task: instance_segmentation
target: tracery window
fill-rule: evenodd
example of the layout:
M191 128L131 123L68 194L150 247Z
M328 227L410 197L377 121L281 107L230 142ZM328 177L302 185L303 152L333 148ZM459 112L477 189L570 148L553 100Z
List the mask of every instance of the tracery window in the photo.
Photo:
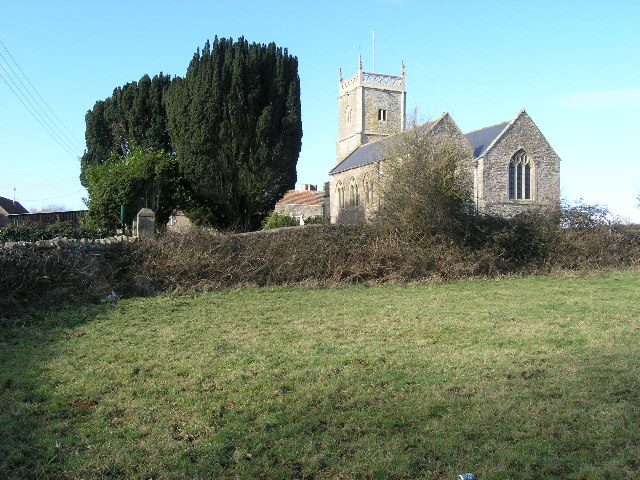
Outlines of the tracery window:
M365 204L369 204L373 203L373 182L370 174L368 173L367 173L364 178L364 202Z
M360 202L359 199L359 190L358 185L356 179L352 177L350 181L349 189L350 193L350 205L353 206L358 206Z
M523 150L519 150L512 158L509 164L508 171L508 187L509 199L518 200L528 200L532 199L532 162Z
M344 203L344 189L342 181L338 181L336 189L337 191L338 201L338 205L340 209L344 208L345 204Z

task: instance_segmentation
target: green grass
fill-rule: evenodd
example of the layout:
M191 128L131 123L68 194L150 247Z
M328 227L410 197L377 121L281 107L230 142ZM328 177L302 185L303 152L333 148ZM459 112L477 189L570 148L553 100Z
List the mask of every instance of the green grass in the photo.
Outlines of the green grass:
M602 276L461 281L446 284L318 289L280 288L230 290L199 295L165 296L47 312L0 328L0 478L79 478L358 479L453 479L458 473L475 472L483 479L624 479L640 477L640 274L615 273Z

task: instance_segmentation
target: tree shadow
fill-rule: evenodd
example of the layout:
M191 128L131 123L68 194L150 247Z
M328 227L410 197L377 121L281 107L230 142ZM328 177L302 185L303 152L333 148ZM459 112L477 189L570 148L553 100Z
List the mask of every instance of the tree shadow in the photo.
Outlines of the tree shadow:
M49 364L64 354L59 351L59 346L79 327L93 321L100 313L112 308L112 304L103 303L98 305L88 305L42 310L0 323L0 421L0 428L3 433L3 440L0 444L0 478L51 478L51 472L56 472L65 446L60 440L67 434L64 419L70 415L70 408L90 408L89 404L76 406L62 403L55 391L61 381L51 374Z

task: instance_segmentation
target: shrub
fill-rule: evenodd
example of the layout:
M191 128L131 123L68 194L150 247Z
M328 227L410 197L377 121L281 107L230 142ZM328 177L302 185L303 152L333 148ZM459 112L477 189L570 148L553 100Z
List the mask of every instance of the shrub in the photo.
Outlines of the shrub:
M264 230L270 229L293 226L299 226L299 221L292 216L275 211L273 211L262 221L262 226Z
M304 223L305 225L318 224L324 224L328 223L326 219L321 215L317 215L319 216L315 216L304 219Z
M394 161L384 163L380 208L376 214L375 221L379 224L392 225L409 235L436 234L458 235L468 220L469 215L473 212L472 189L469 181L470 153L448 137L436 136L423 132L419 126L405 132L393 141L386 144L385 158L394 158Z
M561 223L563 227L570 228L574 228L580 230L591 229L599 227L607 226L611 224L611 215L609 211L606 207L599 205L588 205L581 200L572 205L564 204L562 208Z
M70 223L61 222L48 225L21 225L17 226L13 225L0 229L0 242L21 241L25 241L34 242L40 240L45 240L57 237L64 237L76 239L87 238L106 238L115 234L115 230L107 228L94 228L74 225Z
M94 302L104 297L114 289L121 296L133 296L150 292L140 290L133 282L129 270L132 266L130 255L135 248L133 244L124 243L98 255L93 251L78 250L71 253L63 250L28 248L0 249L0 289L3 293L0 297L0 320L31 310L68 304Z
M83 174L89 196L87 204L88 210L84 220L85 224L94 226L115 228L120 225L121 206L124 206L124 224L130 226L141 208L149 206L155 213L155 225L157 230L163 230L173 210L185 207L186 198L178 168L177 158L173 155L168 155L160 151L133 147L127 155L110 154L109 158L99 163L87 164L83 166Z
M83 302L102 298L112 290L126 296L164 291L199 290L252 285L331 285L367 282L372 283L388 282L401 283L440 279L446 280L486 276L547 274L559 270L586 270L635 267L640 266L640 232L636 229L597 224L591 228L561 227L562 211L536 211L509 219L487 216L469 216L462 238L458 233L409 231L383 224L337 225L313 225L301 228L270 230L227 236L194 228L185 234L169 233L134 244L127 244L110 254L94 256L89 252L80 251L73 255L53 249L41 251L34 248L0 250L0 314L7 315L25 308L49 306L65 302Z

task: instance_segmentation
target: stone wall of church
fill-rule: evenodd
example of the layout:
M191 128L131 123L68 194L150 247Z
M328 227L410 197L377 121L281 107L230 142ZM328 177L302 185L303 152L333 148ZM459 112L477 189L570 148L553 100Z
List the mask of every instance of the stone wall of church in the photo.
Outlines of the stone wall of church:
M377 88L359 87L341 95L338 99L338 141L336 145L336 157L337 163L351 153L359 146L402 131L404 110L404 91L384 90ZM386 120L379 120L379 110L385 110Z
M478 177L480 181L478 187L478 208L482 212L504 216L512 216L530 209L552 205L558 205L560 201L560 159L546 139L525 111L515 121L511 127L498 141L488 154L478 162ZM533 162L532 198L528 200L517 200L509 199L508 169L510 160L521 148Z
M364 222L372 216L378 207L379 203L380 173L380 163L373 163L335 174L330 176L329 189L330 195L329 210L331 223L351 224ZM350 195L350 185L353 179L358 186L358 190L359 198L358 205L354 205ZM367 201L366 194L365 179L371 179L372 191L372 199ZM340 209L338 188L342 184L344 199L344 206Z
M338 141L336 144L336 160L340 161L362 144L362 113L361 90L357 88L342 94L338 99Z

